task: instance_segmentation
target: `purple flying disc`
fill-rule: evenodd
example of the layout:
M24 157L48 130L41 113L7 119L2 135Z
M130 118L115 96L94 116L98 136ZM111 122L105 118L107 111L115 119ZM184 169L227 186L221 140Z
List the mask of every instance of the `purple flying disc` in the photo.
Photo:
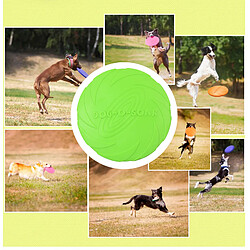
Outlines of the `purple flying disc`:
M88 74L83 70L79 68L77 68L77 70L80 74L86 78L88 77Z
M234 145L231 145L227 147L226 148L224 151L226 153L231 153L234 149L235 148Z
M159 38L155 36L151 36L153 37L147 37L146 41L145 39L145 44L149 46L154 46L158 44L159 42Z
M45 171L47 171L49 173L54 173L55 171L56 170L52 167L45 167Z

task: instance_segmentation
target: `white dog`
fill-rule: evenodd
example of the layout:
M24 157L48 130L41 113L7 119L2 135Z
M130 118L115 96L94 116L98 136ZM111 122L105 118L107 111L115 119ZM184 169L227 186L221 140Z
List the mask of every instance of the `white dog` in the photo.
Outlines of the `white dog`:
M189 94L193 97L193 107L197 107L196 99L197 99L199 87L200 83L209 77L213 76L217 82L219 79L219 77L216 71L215 53L213 52L216 50L216 46L211 43L210 42L210 46L205 47L201 49L204 57L198 69L197 68L197 73L194 73L189 80L181 80L177 82L177 87L181 87L187 84L187 89L189 90Z

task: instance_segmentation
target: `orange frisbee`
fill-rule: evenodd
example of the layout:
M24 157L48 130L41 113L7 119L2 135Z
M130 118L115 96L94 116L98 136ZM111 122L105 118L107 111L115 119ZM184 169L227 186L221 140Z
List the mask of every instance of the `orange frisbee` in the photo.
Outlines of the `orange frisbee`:
M215 97L220 97L226 95L228 92L228 88L224 86L214 86L208 89L208 94Z
M185 133L189 136L194 136L196 133L196 129L192 127L188 127L187 129L186 127Z

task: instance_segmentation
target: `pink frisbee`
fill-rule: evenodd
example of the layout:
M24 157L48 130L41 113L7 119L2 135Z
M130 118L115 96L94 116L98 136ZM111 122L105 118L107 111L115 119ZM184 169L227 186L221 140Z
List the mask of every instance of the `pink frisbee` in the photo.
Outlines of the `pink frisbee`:
M147 37L145 41L145 44L149 46L154 46L158 44L159 42L159 38L157 36L153 36L151 37Z
M49 173L54 173L55 171L56 170L52 167L45 167L45 171L47 171Z

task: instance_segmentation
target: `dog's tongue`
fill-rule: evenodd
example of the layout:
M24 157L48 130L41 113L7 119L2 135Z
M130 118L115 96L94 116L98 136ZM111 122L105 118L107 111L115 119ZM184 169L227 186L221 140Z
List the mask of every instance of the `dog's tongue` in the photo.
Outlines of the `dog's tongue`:
M150 46L154 46L158 44L159 42L159 38L156 36L151 36L153 37L148 37L145 42L146 45Z
M54 173L55 171L56 170L52 167L45 167L45 171L47 171L49 173Z

